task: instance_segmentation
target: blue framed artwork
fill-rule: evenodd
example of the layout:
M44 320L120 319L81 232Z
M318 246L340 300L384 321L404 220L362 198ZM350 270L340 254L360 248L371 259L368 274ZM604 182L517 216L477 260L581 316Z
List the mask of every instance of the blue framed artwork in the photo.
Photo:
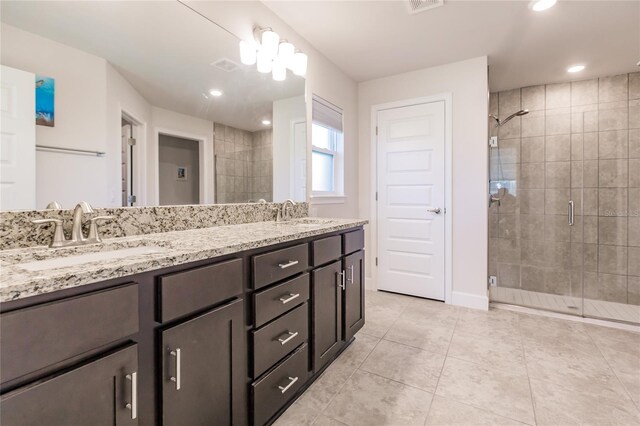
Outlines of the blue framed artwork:
M55 94L55 81L53 78L36 75L35 101L36 105L36 124L43 126L54 127L55 121L55 116L54 112L55 106L54 100Z

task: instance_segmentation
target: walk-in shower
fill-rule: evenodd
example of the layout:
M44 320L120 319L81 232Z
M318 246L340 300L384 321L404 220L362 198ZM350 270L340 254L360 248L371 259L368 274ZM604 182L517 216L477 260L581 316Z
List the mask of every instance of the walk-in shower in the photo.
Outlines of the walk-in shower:
M490 214L489 281L491 301L640 324L640 108L633 108L640 100L640 72L569 83L541 85L490 94Z

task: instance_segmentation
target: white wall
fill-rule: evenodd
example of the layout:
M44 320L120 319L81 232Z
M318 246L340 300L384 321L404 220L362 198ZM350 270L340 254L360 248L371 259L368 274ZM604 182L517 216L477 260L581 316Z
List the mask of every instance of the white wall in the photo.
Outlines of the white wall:
M488 90L487 57L479 58L359 83L359 190L360 196L359 211L361 217L372 219L371 213L374 187L371 163L371 156L374 143L371 133L371 121L372 105L445 93L452 93L452 181L452 211L447 213L452 218L453 236L452 247L453 251L452 270L453 303L473 307L483 307L487 305L488 193L488 147L487 136ZM375 225L373 221L367 234L366 268L370 286L375 287L375 283L371 281L372 260L376 254Z
M291 124L295 121L306 121L305 100L303 95L291 98L273 101L272 122L273 175L273 202L281 202L293 197L291 185L291 176L293 172L293 165L291 160L294 146L293 129ZM294 200L297 201L306 201L304 200Z
M199 171L201 180L200 191L200 204L208 204L214 202L215 175L214 170L214 122L164 109L152 106L151 110L152 120L152 130L148 140L152 142L148 145L147 154L148 173L147 177L149 198L148 205L159 205L158 182L159 163L158 156L158 134L162 133L202 141L200 145L200 166Z
M308 70L306 78L307 134L311 136L311 94L315 94L343 109L344 115L345 172L345 191L346 199L338 204L311 204L310 209L311 216L332 217L358 217L358 87L356 82L318 51L261 2L253 1L234 2L231 8L228 2L207 2L187 1L191 6L204 13L217 23L243 39L251 40L254 26L270 26L282 37L290 41L308 55ZM307 162L310 166L310 148L309 146ZM306 188L312 188L309 181ZM309 180L312 173L307 173Z
M5 65L55 79L55 127L36 126L36 144L41 145L103 151L108 154L104 157L91 156L54 152L36 151L36 208L44 208L49 201L57 200L67 209L82 199L98 206L113 205L110 198L108 182L115 178L108 167L108 159L116 153L107 143L105 118L106 112L106 61L101 58L2 23L1 36L0 62ZM78 178L81 176L90 176L96 179Z

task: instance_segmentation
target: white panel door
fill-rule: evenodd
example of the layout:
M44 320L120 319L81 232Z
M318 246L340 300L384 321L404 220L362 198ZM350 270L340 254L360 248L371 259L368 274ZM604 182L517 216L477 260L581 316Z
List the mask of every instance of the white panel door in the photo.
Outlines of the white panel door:
M35 147L36 134L35 129L35 74L1 65L0 76L0 96L1 114L0 137L0 210L35 209L36 189L35 163L36 158Z
M378 289L444 301L445 291L445 105L443 101L428 103L379 111L377 116L378 134L378 163L377 168L378 186Z

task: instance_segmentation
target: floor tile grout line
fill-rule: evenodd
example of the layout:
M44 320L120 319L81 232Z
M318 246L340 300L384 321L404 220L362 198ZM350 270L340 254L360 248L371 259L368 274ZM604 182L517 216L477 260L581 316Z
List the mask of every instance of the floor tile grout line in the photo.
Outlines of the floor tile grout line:
M588 328L586 328L586 333L592 342L598 350L600 354L620 385L624 390L628 397L639 412L640 412L640 405L636 402L631 394L625 385L620 379L614 368L611 365L608 360L605 356L597 342L590 333Z
M523 338L522 334L521 323L521 317L518 313L517 318L518 327L517 328L521 344L521 347L527 381L529 389L531 402L533 417L534 415L534 424L537 425L538 423L537 418L536 407L533 390L531 383L531 377L528 369L526 352Z

